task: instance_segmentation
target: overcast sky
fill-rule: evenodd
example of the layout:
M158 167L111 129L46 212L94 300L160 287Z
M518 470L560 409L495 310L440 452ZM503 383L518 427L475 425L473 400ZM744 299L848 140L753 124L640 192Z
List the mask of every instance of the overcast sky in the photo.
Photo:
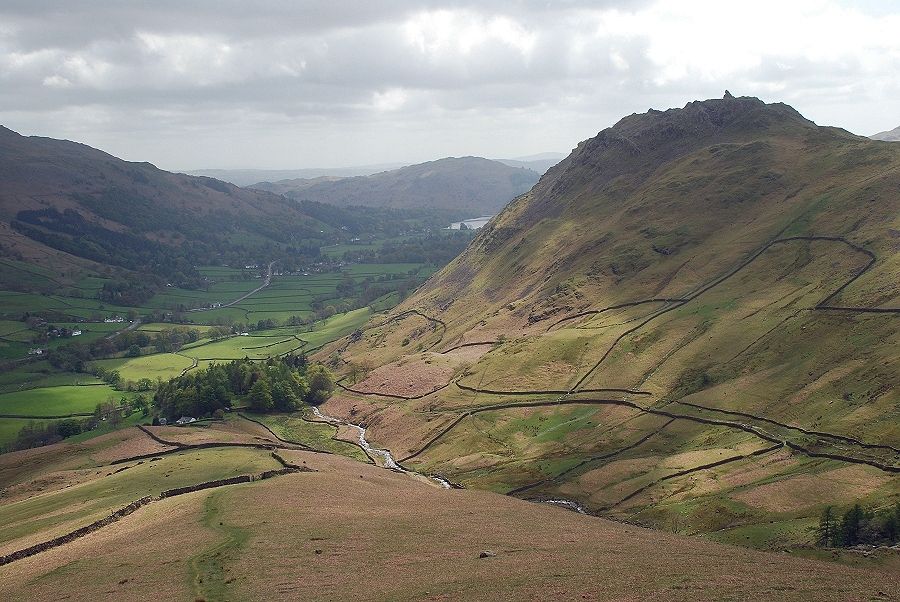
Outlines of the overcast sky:
M565 152L626 114L683 105L690 100L721 96L726 88L733 93L789 103L819 124L835 125L866 135L900 125L900 1L764 0L725 2L719 0L637 1L392 1L376 0L218 1L156 0L152 2L0 0L0 123L19 132L78 140L130 160L148 160L166 169L225 168L298 168L420 161L451 155L476 155L505 158L547 151Z

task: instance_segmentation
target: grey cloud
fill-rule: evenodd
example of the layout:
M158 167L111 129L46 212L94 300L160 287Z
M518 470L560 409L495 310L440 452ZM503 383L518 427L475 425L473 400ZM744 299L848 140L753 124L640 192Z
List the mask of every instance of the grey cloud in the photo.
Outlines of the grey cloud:
M718 76L691 72L672 78L650 49L660 31L618 31L599 24L598 10L614 8L621 17L657 10L654 2L440 1L192 2L163 0L147 3L84 1L6 0L0 10L0 123L32 133L85 138L134 158L160 161L165 166L298 166L326 160L423 160L446 154L516 155L568 148L627 113L682 104L694 98L720 95L727 86L737 93L770 94L833 117L830 107L847 104L847 91L868 86L865 96L870 105L897 91L890 69L900 67L900 59L885 53L872 68L869 58L849 55L825 58L778 48L752 49L762 58L758 64ZM430 10L458 14L448 26L440 15L422 30L423 52L408 37L407 22ZM847 122L867 131L897 125L873 123L851 114ZM728 48L709 48L710 53L728 52Z

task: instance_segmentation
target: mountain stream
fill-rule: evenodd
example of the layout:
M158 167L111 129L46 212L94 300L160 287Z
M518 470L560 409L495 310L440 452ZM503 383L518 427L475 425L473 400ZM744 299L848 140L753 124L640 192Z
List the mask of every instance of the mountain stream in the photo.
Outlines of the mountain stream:
M436 484L445 489L451 489L452 485L444 478L434 475L427 475L406 469L397 463L389 450L376 448L369 443L365 437L366 428L360 425L351 423L335 417L324 414L316 406L312 406L312 411L316 418L333 426L346 426L355 430L358 434L358 445L381 467L410 475L415 478L424 479Z

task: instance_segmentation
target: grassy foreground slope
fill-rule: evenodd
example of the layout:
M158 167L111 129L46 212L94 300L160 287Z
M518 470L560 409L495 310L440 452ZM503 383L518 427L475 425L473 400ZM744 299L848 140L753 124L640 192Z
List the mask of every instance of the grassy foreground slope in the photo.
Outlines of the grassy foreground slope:
M763 553L579 515L562 509L477 491L445 490L401 474L333 455L278 449L285 461L313 470L212 488L152 501L119 520L81 538L0 567L0 596L5 599L144 600L150 591L163 598L209 600L494 599L817 600L886 599L900 586L890 558L855 568L782 555ZM62 444L0 457L0 513L23 520L5 523L0 546L7 551L69 529L125 501L172 487L266 469L274 463L267 450L249 448L167 449L134 428L79 446ZM250 421L234 420L220 427L209 427L206 439L248 428L245 439L265 440ZM191 429L157 429L156 435L184 440L191 437ZM158 454L154 460L119 461L138 453Z
M590 511L643 524L768 548L812 543L819 514L826 505L888 508L900 499L900 190L900 147L811 123L789 106L727 96L676 109L631 116L583 143L482 230L465 252L384 320L369 325L353 338L325 349L321 357L340 351L339 366L361 383L329 402L328 411L370 424L370 439L391 449L408 464L471 485L528 498L564 497L579 501ZM431 368L419 372L435 392L425 396L382 394L416 378L409 370L426 353L466 354L463 365L441 380ZM363 378L377 367L377 383Z

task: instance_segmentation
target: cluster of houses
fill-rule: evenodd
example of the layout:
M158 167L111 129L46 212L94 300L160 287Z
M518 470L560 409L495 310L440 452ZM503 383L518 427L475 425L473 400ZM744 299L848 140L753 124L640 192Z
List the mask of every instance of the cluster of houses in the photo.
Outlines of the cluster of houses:
M67 338L81 336L83 333L81 329L71 329L64 327L56 327L50 326L46 332L48 338ZM28 355L35 356L42 356L47 352L47 348L37 347L33 347L28 350Z
M197 418L187 416L183 416L175 421L172 425L181 426L197 422ZM159 426L167 426L169 421L164 417L159 417Z

